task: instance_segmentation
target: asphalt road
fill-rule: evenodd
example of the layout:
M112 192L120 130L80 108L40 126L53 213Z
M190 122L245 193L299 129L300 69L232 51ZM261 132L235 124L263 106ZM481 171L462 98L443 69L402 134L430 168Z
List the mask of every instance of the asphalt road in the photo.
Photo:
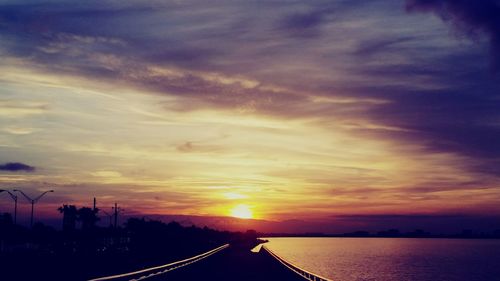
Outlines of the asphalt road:
M254 253L247 250L230 247L224 250L202 260L187 266L173 270L158 276L147 279L153 281L166 280L170 281L181 280L212 280L223 281L227 280L244 281L251 280L296 281L304 281L304 279L284 266L264 251L258 253Z

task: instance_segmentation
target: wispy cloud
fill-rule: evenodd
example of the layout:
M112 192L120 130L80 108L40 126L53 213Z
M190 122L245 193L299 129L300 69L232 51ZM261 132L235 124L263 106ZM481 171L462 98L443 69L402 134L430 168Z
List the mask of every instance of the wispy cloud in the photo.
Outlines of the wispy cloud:
M0 37L2 98L0 102L0 142L2 155L35 163L48 162L43 175L36 173L22 176L40 176L36 180L55 183L81 197L97 191L90 184L107 183L100 194L110 197L116 190L126 190L119 196L135 202L130 186L142 186L151 192L172 191L172 200L162 208L195 213L195 205L203 206L203 213L219 212L227 199L211 192L221 186L244 194L251 203L263 201L262 212L279 217L291 216L288 210L299 208L307 215L324 215L336 211L395 212L411 206L441 213L462 207L476 210L497 201L500 127L500 78L488 72L489 58L486 49L490 46L494 57L498 50L498 5L493 1L321 1L208 1L191 0L159 3L95 1L72 5L56 1L40 4L21 2L0 5ZM482 34L489 40L461 40L451 34L441 18L469 34ZM81 184L82 190L74 191L68 182ZM302 202L306 196L312 196L320 203ZM411 13L407 11L423 11L438 14L439 19L429 13ZM34 179L16 177L16 181Z
M47 104L41 102L31 101L24 101L20 102L13 100L0 100L0 116L6 118L18 118L28 116L41 114L46 113L48 109Z
M453 26L472 39L485 35L489 38L493 63L497 69L500 65L500 4L495 0L484 0L480 1L468 0L463 1L443 0L407 0L407 11L433 12L438 15L443 21L451 22Z

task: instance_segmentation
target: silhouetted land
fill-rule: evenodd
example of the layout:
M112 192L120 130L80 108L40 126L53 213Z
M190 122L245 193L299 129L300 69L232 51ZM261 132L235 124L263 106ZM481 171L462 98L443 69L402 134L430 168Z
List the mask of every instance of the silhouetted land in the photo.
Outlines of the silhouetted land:
M435 234L418 229L411 232L401 232L397 229L387 229L389 230L380 231L373 233L366 231L358 231L340 234L310 233L261 233L259 237L345 237L368 238L435 238L458 239L500 239L500 229L490 233L480 232L476 232L472 230L465 229L461 233L451 234Z
M92 225L82 229L75 229L59 231L41 224L36 224L32 230L13 224L9 215L2 215L0 219L0 280L4 281L17 280L86 280L97 277L122 273L159 265L196 255L225 244L230 243L249 250L258 243L256 231L238 232L217 231L209 228L189 227L184 227L175 222L168 223L132 218L125 223L124 227L111 228L103 228Z
M253 253L249 250L261 242L257 237L289 236L314 237L335 237L448 238L500 238L500 231L487 234L467 230L455 235L436 235L420 230L402 234L397 228L373 233L361 231L336 235L330 235L319 233L293 234L260 234L254 231L240 232L219 231L205 227L201 228L193 226L185 227L176 222L164 223L159 221L131 218L122 227L112 226L105 228L96 226L98 209L82 208L78 209L73 206L64 206L59 209L64 216L63 230L59 231L39 223L30 229L14 224L9 214L0 215L0 281L21 280L81 280L129 272L172 262L202 253L228 243L230 247L194 264L170 272L149 280L161 280L168 277L169 280L300 280L300 278L271 257L265 252Z

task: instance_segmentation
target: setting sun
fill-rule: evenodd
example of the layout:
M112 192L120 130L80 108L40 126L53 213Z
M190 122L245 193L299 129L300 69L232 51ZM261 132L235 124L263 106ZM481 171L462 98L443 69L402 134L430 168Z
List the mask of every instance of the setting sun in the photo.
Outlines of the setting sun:
M253 218L253 215L251 210L249 206L244 204L241 204L237 205L230 210L230 216L238 218L246 219L250 219Z

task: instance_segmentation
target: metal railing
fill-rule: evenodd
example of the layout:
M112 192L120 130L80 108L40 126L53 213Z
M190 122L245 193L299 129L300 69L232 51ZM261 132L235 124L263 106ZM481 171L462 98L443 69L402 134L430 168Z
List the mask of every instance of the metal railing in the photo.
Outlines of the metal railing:
M331 281L333 280L321 276L303 269L296 265L284 259L275 253L264 245L262 248L263 249L282 264L286 266L286 267L299 275L307 280L314 281Z
M96 281L113 280L117 281L120 280L135 281L142 280L152 277L160 275L179 268L193 263L203 259L220 251L230 246L227 244L219 247L199 255L191 257L186 259L163 265L144 269L142 270L121 274L116 275L97 278L88 281Z

